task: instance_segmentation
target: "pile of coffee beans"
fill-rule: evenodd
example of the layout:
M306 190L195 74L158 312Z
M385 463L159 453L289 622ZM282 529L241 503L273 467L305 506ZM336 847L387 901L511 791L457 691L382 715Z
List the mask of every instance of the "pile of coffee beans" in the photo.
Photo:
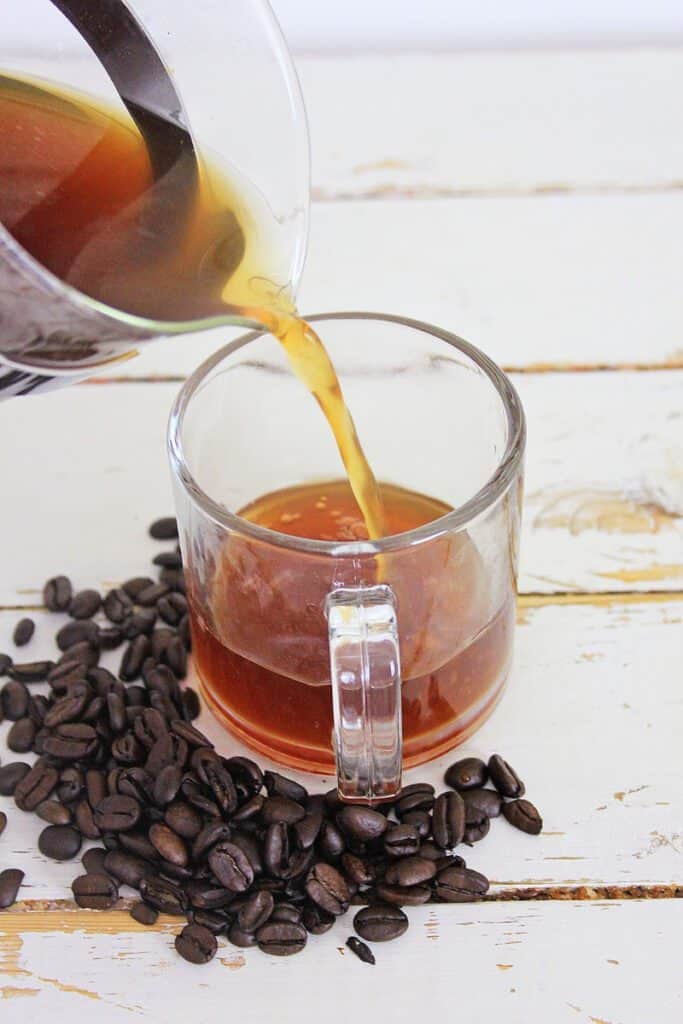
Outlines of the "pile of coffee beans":
M68 861L78 855L85 840L102 844L83 853L83 870L71 885L76 905L93 910L116 907L121 884L137 889L141 899L129 911L136 922L152 926L161 912L188 919L176 938L176 951L189 962L203 964L214 958L219 934L238 947L257 946L269 955L286 956L302 951L310 935L323 934L352 905L359 906L347 947L364 962L374 964L374 955L366 943L398 939L409 927L403 906L482 899L490 883L454 850L483 840L497 816L531 835L543 828L538 810L524 798L525 785L503 757L459 759L445 773L446 790L438 795L430 783L409 784L391 802L372 807L341 802L336 789L312 795L300 784L243 756L224 758L193 724L201 709L196 692L179 684L185 678L191 643L180 549L157 554L158 580L136 576L103 596L91 589L75 593L67 576L53 577L43 588L46 607L71 615L54 637L61 654L56 661L18 662L0 653L0 676L10 676L0 691L0 716L13 722L6 740L11 751L39 755L32 765L20 760L0 766L0 793L47 822L37 841L43 855ZM0 871L0 908L12 905L24 876L19 869ZM176 540L176 520L163 518L149 528L155 540ZM124 645L118 676L98 664L103 651ZM34 635L34 622L23 618L14 633L20 647ZM48 694L31 693L30 685L47 681ZM0 812L0 834L8 820Z

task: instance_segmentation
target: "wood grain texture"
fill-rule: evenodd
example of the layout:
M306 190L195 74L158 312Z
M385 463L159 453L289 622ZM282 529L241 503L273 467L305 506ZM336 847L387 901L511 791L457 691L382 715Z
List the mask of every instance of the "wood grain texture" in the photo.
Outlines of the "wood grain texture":
M505 198L352 201L341 203L313 203L310 245L298 302L304 314L348 309L375 310L425 319L464 337L507 368L646 365L683 366L679 269L683 264L683 192L660 195L588 197L584 196ZM112 372L122 376L186 375L218 347L241 332L230 328L150 344L142 355Z
M332 1024L383 1017L403 1023L422 1019L425 1013L447 1017L457 1003L458 1018L479 1024L500 1018L512 1024L546 1021L561 1024L640 1024L654 1012L660 1024L676 1024L683 1008L678 980L678 951L683 935L683 920L676 900L645 903L482 904L411 909L409 934L396 942L375 946L376 968L361 964L343 945L352 928L343 918L326 935L312 939L304 954L285 960L267 958L257 950L237 950L221 941L216 959L201 970L178 959L172 945L178 924L167 920L146 932L121 914L120 930L99 934L91 929L71 931L68 914L18 933L14 928L17 915L0 915L0 1002L3 1024L22 1024L27 1019L95 1019L111 1024L127 1024L132 1020L186 1020L207 1024L237 1015L243 1024L260 1024L277 1010L277 1021L315 1024L323 1016Z
M518 193L579 190L680 188L683 183L683 143L671 126L680 119L683 88L683 49L475 53L307 58L297 61L311 126L314 196L335 198L342 196Z
M544 605L522 602L519 614L516 660L508 689L496 712L461 752L487 756L496 751L503 753L526 780L529 798L538 804L545 818L541 838L532 838L514 830L502 819L493 823L491 836L467 854L468 863L490 876L496 893L518 891L522 898L530 898L532 888L611 886L619 887L680 885L683 850L683 807L676 750L683 723L683 698L676 669L683 654L683 595L680 599L624 601L615 596L610 603ZM4 866L23 866L27 876L20 897L29 901L70 898L70 882L80 870L77 863L50 863L37 850L36 841L43 824L34 816L18 812L7 798L1 800L10 820L0 843L0 858ZM52 633L63 617L39 613L35 638L25 650L27 658L47 656L53 652ZM200 725L226 754L246 751L203 710ZM453 754L406 774L406 782L428 779L439 787ZM12 648L9 639L17 613L0 612L0 650ZM3 750L8 724L0 725L0 760L15 756ZM332 780L303 778L311 788L329 789ZM109 653L103 663L115 669L119 657Z
M523 592L678 590L683 588L683 454L679 414L683 404L683 374L665 371L655 373L519 375L513 378L527 411L529 435L520 586ZM0 470L3 482L2 521L6 537L17 540L4 546L0 591L0 606L39 603L43 581L55 572L68 571L80 585L108 586L120 574L127 576L143 568L153 550L145 532L150 521L172 509L164 440L167 418L178 384L92 384L45 396L0 404L0 434L18 441L0 450Z

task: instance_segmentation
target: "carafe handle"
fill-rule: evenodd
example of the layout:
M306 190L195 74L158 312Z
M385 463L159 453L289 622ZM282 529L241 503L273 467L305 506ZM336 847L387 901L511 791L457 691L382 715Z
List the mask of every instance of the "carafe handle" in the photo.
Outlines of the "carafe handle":
M339 792L342 798L370 803L391 798L399 792L401 785L402 752L401 689L400 660L395 596L388 585L377 585L372 587L343 588L330 592L327 602L334 726L334 738Z

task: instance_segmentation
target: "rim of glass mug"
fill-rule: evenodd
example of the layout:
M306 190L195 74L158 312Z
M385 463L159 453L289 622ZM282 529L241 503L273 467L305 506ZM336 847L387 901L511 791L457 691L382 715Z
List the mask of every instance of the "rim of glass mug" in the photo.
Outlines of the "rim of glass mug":
M504 407L508 430L506 447L494 471L484 485L468 500L445 515L412 530L371 541L324 541L298 537L272 530L249 521L216 502L199 487L189 470L184 456L182 438L184 415L193 397L209 373L228 356L268 333L263 330L253 331L225 345L204 361L184 383L172 406L168 427L168 450L172 468L191 500L216 524L266 542L294 550L328 556L382 554L424 542L467 525L491 507L505 491L518 472L524 454L526 439L526 421L520 398L506 374L483 352L457 335L422 321L390 314L354 311L319 314L304 317L310 323L331 320L373 320L393 323L429 334L445 342L468 357L486 374L501 400Z

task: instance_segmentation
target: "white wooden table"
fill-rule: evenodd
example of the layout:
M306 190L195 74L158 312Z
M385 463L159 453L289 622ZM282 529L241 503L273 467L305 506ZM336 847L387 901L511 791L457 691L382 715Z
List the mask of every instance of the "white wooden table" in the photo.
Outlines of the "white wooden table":
M224 945L212 965L200 970L181 961L172 949L177 922L162 917L153 929L142 929L124 912L78 912L68 898L76 865L47 862L35 848L40 822L2 801L11 821L0 841L0 865L25 867L21 904L0 914L0 1021L127 1021L328 1021L332 1024L379 1017L405 1022L446 1015L467 1022L637 1024L682 1020L683 812L681 737L683 726L683 135L683 50L306 59L299 62L313 136L314 196L311 248L301 295L302 312L374 308L433 320L475 342L511 371L529 415L529 443L516 662L509 690L495 714L463 752L487 754L499 749L518 767L546 820L538 840L506 828L472 851L467 860L493 878L492 898L486 903L413 909L407 937L378 949L378 965L372 970L343 950L351 919L342 920L298 958L281 961ZM153 551L145 524L172 508L163 441L167 412L182 377L224 338L215 336L162 343L112 377L65 392L0 405L1 551L0 650L7 649L20 610L31 609L39 626L27 654L49 654L55 622L37 607L44 578L64 570L81 586L111 584L113 572L136 572ZM443 761L417 773L440 781ZM200 725L219 737L206 712Z

